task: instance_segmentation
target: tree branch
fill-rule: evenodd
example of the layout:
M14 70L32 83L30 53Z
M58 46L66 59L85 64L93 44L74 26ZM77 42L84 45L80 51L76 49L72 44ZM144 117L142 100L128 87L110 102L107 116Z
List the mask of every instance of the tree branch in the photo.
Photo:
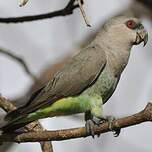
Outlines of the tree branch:
M18 23L27 22L39 20L51 18L55 17L64 16L72 14L74 9L78 8L79 6L78 4L74 4L75 2L75 0L70 0L66 7L57 11L51 12L45 14L35 15L28 16L16 17L0 18L0 23Z
M91 24L90 24L86 14L83 7L84 0L77 0L78 2L79 7L83 18L85 22L88 27L91 27Z
M71 139L85 137L89 136L91 135L87 135L86 132L85 127L80 127L82 128L77 128L61 130L51 131L45 131L21 133L14 133L4 134L0 136L0 142L15 142L19 143L26 142L31 142L50 141L58 141ZM115 120L113 123L113 129L123 128L135 125L148 121L152 121L152 103L148 103L145 109L140 112L130 116ZM95 126L95 133L96 135L111 131L110 130L109 127L108 122L106 122L99 125L100 126Z
M16 108L13 104L12 105L10 101L0 95L0 106L6 113L7 111L7 113L12 111L16 109Z
M9 112L15 110L16 108L10 101L5 98L1 96L0 97L0 106L4 111L8 113ZM29 124L26 126L25 125L25 130L28 131L38 132L39 131L44 131L42 126L41 125L38 121L34 121L36 122L33 122ZM42 142L44 141L40 142L41 148L43 152L53 152L53 148L51 143L50 141L48 142Z

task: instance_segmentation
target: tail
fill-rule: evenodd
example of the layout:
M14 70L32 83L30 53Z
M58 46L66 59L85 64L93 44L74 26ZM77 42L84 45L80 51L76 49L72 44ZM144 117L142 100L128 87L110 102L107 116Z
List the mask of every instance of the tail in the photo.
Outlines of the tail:
M17 118L18 116L22 115L22 110L23 110L27 107L29 106L27 105L31 105L30 104L37 96L43 89L45 87L43 87L41 88L32 94L32 95L29 100L24 106L20 107L13 111L8 113L5 117L4 119L7 121L10 121Z
M22 127L23 127L33 121L37 119L36 118L30 119L31 120L27 119L28 114L23 114L23 112L26 108L36 97L41 91L44 88L42 88L40 89L33 94L30 99L24 106L20 107L17 109L7 114L4 119L7 121L8 121L8 123L2 127L0 129L1 130L4 132L12 132Z
M0 128L1 131L2 129L3 133L8 132L12 132L18 129L23 127L29 123L32 122L24 121L22 120L26 120L27 116L28 116L27 114L25 115L22 114L22 109L23 111L24 107L21 107L7 114L4 119L5 119L8 123Z
M26 121L27 122L23 122L20 120L27 118L25 117L21 117L23 118L18 118L14 120L9 122L5 125L0 128L1 131L2 129L3 133L13 132L18 129L23 127L31 122L30 120L30 122Z
M19 107L19 108L15 110L10 112L6 115L4 119L7 121L10 121L15 119L21 115L22 108L23 109L25 108L23 107Z
M27 123L28 125L28 122L24 123L26 122L19 123L20 121L21 120L25 118L25 116L22 116L21 113L23 107L21 107L7 114L4 119L7 121L8 121L8 123L0 128L1 131L2 129L3 133L10 132L12 132L26 125Z

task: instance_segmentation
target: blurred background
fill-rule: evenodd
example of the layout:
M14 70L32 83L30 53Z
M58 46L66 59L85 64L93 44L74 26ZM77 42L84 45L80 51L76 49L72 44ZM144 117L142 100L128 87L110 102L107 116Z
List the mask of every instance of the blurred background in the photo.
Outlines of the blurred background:
M148 102L152 101L152 39L151 35L152 31L151 21L152 13L149 8L141 3L131 0L101 0L85 0L85 9L92 26L91 28L86 27L79 10L80 9L76 9L73 14L69 16L50 19L40 21L16 24L0 24L0 47L10 50L10 52L24 59L30 69L40 80L42 84L50 78L52 74L64 64L69 59L75 54L77 50L86 44L108 18L120 14L124 14L135 15L140 17L149 34L149 41L146 47L142 47L142 45L133 47L129 63L122 76L119 84L114 94L104 106L104 113L108 115L112 115L116 117L122 117L130 115L143 109ZM98 138L92 139L91 137L58 142L53 142L54 152L62 152L60 151L73 152L100 152L98 151L107 152L111 151L114 152L128 151L135 152L152 152L152 147L151 143L152 139L152 123L145 123L140 125L122 129L120 136L115 138L111 132L109 133L103 134ZM4 96L12 100L16 100L18 105L27 100L31 92L40 87L40 83L36 85L29 76L24 71L21 65L16 62L5 55L0 54L0 93ZM0 0L0 17L6 17L28 15L39 14L49 12L63 8L68 2L68 0L30 0L26 6L21 8L19 6L19 0L14 1L10 0ZM40 120L44 128L49 129L57 129L84 126L83 116L81 114L77 116L55 118L51 118ZM20 152L31 151L42 152L38 143L29 143L27 144L5 144L0 147L0 152Z

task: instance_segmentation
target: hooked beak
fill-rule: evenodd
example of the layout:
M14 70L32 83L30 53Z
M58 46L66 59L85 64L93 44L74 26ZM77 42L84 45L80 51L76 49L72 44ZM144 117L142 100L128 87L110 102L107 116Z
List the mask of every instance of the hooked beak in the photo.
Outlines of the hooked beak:
M144 47L147 43L148 41L148 34L146 30L145 30L143 26L140 26L139 30L138 28L136 39L135 44L140 44L142 41L144 43Z

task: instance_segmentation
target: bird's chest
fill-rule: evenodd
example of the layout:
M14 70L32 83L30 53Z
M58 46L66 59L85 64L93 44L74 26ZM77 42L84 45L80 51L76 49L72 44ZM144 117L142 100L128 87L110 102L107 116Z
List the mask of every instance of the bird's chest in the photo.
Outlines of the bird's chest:
M104 104L111 96L115 90L116 87L118 82L118 78L115 77L111 71L109 67L106 67L102 72L97 81L96 81L94 85L92 85L89 89L88 88L86 92L91 95L92 93L92 95L95 94L100 95L102 98Z

